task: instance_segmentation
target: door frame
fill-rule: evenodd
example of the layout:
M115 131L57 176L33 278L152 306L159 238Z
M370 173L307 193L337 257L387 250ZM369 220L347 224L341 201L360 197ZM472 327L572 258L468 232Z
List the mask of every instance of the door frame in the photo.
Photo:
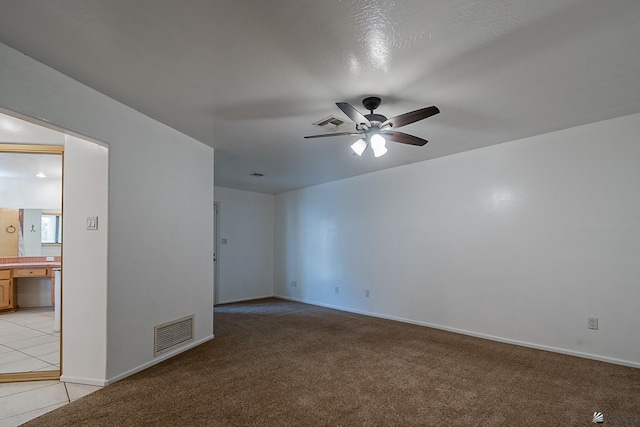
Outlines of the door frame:
M219 303L219 275L220 253L220 232L219 234L220 226L220 202L214 202L214 252L213 256L214 260L213 262L214 270L214 306Z

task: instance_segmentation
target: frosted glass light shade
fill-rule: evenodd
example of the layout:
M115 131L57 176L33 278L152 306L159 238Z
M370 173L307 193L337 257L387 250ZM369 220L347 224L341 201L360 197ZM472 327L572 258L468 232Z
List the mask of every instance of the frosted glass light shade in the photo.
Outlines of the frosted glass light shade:
M387 148L383 146L383 147L377 149L373 149L374 153L374 157L380 157L387 153Z
M386 144L386 140L380 135L379 134L375 134L370 137L371 143L371 147L374 152L374 157L379 157L383 155L387 152Z
M365 141L362 139L358 139L355 143L351 145L352 150L359 156L361 156L364 151L365 150L367 145Z

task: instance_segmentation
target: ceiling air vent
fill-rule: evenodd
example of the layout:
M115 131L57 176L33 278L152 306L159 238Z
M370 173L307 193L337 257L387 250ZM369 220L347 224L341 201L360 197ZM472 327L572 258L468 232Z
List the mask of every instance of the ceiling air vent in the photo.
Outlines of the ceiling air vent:
M182 318L160 325L154 327L154 357L173 349L183 344L194 340L194 315Z
M318 126L325 129L333 130L338 127L345 123L345 121L334 116L330 116L315 123L313 124L316 126Z

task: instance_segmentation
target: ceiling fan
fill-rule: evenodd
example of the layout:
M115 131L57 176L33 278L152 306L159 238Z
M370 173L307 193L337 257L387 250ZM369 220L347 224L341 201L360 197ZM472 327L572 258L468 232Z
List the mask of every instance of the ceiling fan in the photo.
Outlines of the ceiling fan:
M362 136L350 147L360 157L369 143L376 157L380 157L387 152L386 139L396 142L419 146L425 145L428 141L415 136L393 130L432 116L441 112L435 105L406 113L388 119L383 115L374 113L381 103L381 97L367 97L362 102L364 107L371 113L363 115L347 102L339 102L335 104L356 124L356 130L351 132L341 132L307 136L303 138L317 138L339 136Z

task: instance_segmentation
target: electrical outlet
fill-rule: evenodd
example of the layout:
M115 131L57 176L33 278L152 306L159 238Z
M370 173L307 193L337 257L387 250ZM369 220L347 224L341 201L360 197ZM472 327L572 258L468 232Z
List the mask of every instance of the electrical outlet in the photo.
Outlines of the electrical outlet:
M339 287L336 286L335 288L335 292L336 294L339 293Z
M367 290L365 292L365 297L370 297L370 292L371 291Z
M593 317L589 317L588 320L588 329L597 330L598 330L598 318Z
M297 281L291 281L291 287L296 288L297 288Z

